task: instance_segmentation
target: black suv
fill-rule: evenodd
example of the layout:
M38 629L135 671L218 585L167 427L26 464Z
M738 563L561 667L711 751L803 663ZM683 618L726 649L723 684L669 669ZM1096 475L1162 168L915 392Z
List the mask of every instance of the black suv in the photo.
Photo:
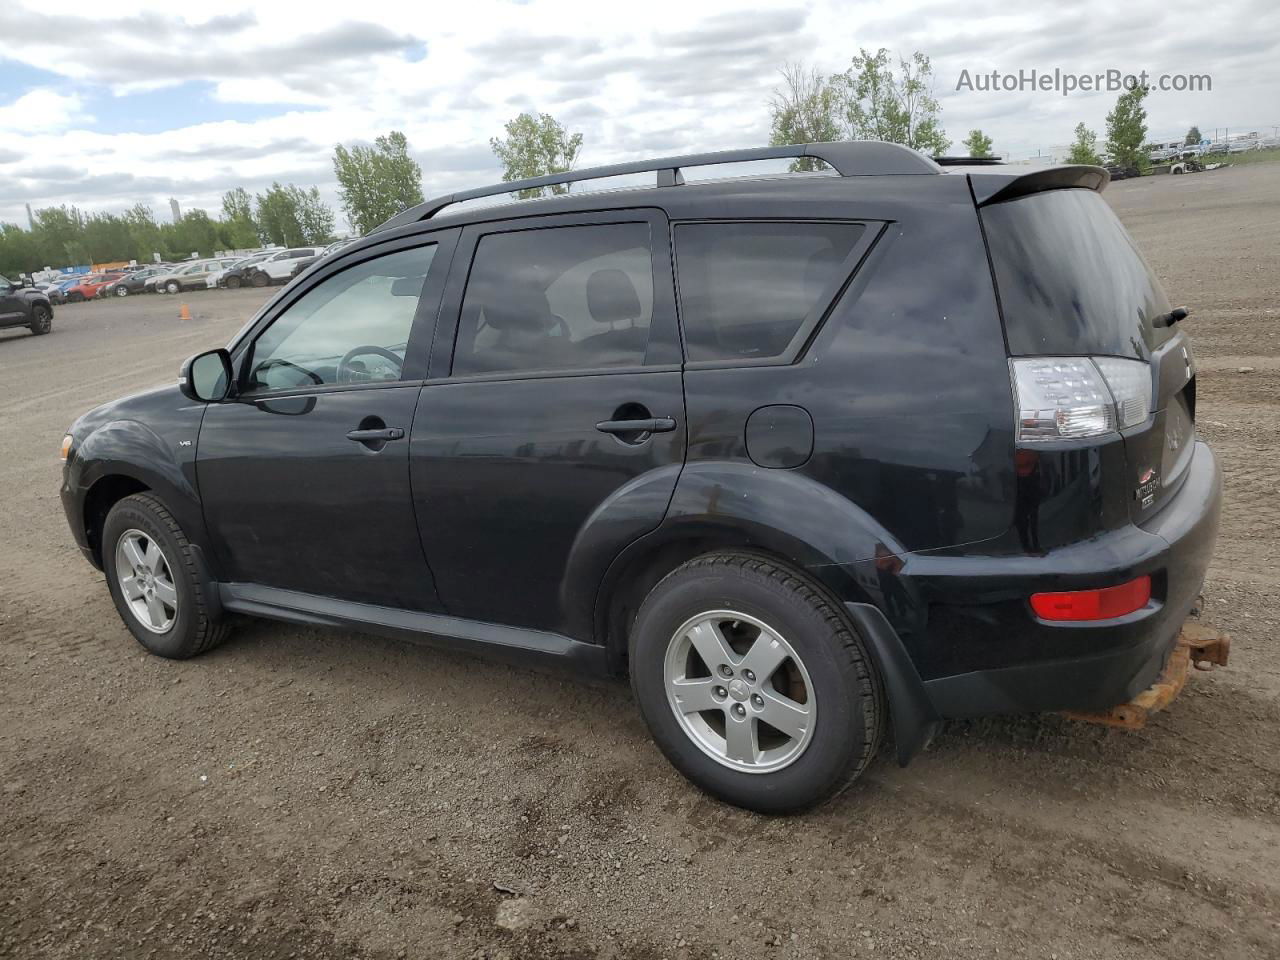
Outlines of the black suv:
M1098 167L946 167L890 143L830 143L697 155L579 171L449 195L406 211L285 287L227 346L189 359L178 383L101 407L75 422L68 437L62 498L76 541L105 577L124 622L149 651L181 659L223 639L231 613L452 643L630 675L637 702L660 748L688 778L719 797L764 812L799 810L834 794L866 768L890 725L902 763L925 745L943 719L1025 711L1100 710L1129 701L1158 677L1200 589L1217 528L1221 479L1213 453L1195 438L1195 360L1159 283L1102 197L1107 174ZM459 201L645 170L656 175L656 187L569 195L449 212ZM683 171L712 164L805 157L824 161L832 174L686 182Z
M52 328L53 309L49 296L40 290L11 282L0 275L0 329L19 327L27 327L35 336L49 333Z

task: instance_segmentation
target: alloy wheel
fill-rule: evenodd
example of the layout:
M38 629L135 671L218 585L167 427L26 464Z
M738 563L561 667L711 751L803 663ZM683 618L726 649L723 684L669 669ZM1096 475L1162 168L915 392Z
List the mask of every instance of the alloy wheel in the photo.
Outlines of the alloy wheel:
M691 617L671 636L664 665L664 680L669 704L682 730L703 752L724 766L744 773L772 773L794 763L809 745L815 726L817 704L809 674L796 650L781 634L753 616L730 610L716 610Z
M128 529L117 541L115 553L115 566L117 581L121 594L134 617L143 627L154 633L164 633L171 628L177 616L179 600L170 565L158 542L139 529Z

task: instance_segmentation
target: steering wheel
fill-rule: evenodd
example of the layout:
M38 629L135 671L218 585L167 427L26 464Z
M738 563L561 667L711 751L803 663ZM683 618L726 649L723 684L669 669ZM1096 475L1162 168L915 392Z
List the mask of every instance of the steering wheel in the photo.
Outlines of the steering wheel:
M400 375L403 367L403 361L401 357L392 351L375 345L362 345L349 350L338 362L335 373L335 382L341 383L352 382L357 371L352 367L351 363L356 357L368 355L375 355L394 363L397 379Z
M295 371L309 379L316 385L324 385L323 378L314 372L283 358L271 358L259 365L253 372L254 379L261 383L260 375L265 373L274 367L288 368Z

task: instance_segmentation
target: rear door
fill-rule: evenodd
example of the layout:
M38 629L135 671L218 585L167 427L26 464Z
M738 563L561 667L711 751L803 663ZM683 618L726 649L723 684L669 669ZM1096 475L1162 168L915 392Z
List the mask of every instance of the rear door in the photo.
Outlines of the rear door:
M636 210L480 225L465 230L454 262L432 359L431 378L422 390L410 447L412 484L423 544L446 610L460 617L582 636L590 630L570 614L591 603L607 565L625 545L660 525L684 459L686 442L680 360L666 217L654 211Z

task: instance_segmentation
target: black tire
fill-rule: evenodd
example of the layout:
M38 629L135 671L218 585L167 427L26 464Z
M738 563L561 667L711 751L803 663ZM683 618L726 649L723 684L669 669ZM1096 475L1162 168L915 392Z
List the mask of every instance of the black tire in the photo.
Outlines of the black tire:
M176 295L181 291L182 287L178 281L175 280L166 282L165 287L165 292L171 295Z
M241 280L239 276L228 276L224 282L227 289L238 289L241 285Z
M715 554L689 561L668 575L651 592L640 608L630 639L630 670L633 690L645 720L659 748L683 775L707 792L731 804L767 814L793 813L816 806L844 790L865 770L879 748L888 714L881 681L863 642L835 602L804 577L771 560L742 554ZM668 700L664 673L668 644L684 624L703 612L728 610L748 615L768 625L791 645L806 667L817 713L808 744L791 763L771 772L745 772L728 767L704 752L682 726Z
M215 617L207 595L210 586L200 575L197 560L181 528L163 503L151 493L141 493L124 498L114 505L108 514L103 528L102 551L104 571L112 598L123 621L135 638L150 652L170 659L188 659L209 650L224 640L229 632L229 626ZM170 570L178 601L172 624L164 633L153 632L143 625L124 599L116 559L117 546L121 538L130 531L140 531L159 546Z
M29 328L33 335L44 335L52 331L52 310L44 304L35 304L32 308L32 321Z
M251 281L252 286L259 288L267 286L270 282L270 277L265 273L261 271L258 271L252 274Z
M118 297L126 297L131 293L126 285L122 284L115 287L114 294Z

